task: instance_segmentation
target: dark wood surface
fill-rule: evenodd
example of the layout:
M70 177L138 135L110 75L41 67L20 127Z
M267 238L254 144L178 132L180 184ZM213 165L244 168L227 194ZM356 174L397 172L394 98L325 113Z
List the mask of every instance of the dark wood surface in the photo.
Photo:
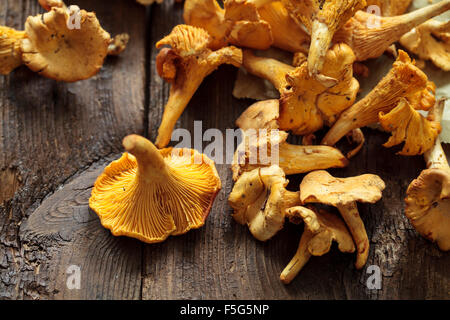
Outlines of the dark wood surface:
M5 77L0 77L0 299L317 299L449 299L450 256L418 235L403 214L403 200L407 186L424 168L422 157L407 158L394 155L396 151L380 146L388 139L386 134L365 129L367 142L361 153L352 160L348 168L331 171L336 176L348 176L374 172L384 179L387 186L382 200L374 205L359 206L371 243L368 265L378 265L382 271L382 290L368 290L366 268L358 272L353 266L355 255L339 253L335 246L328 255L311 259L293 283L287 286L278 281L280 273L295 252L302 230L300 226L289 225L271 240L265 243L258 242L249 234L248 229L235 223L232 219L227 197L232 187L231 172L226 165L217 165L223 186L204 228L190 232L183 236L170 238L162 244L149 245L124 237L117 238L101 227L98 218L88 207L90 191L97 176L108 162L118 157L121 151L121 138L130 133L145 134L155 139L169 87L156 75L154 43L182 21L182 5L165 0L164 4L145 9L129 0L97 1L80 0L70 2L96 12L104 28L113 34L127 32L132 36L128 48L120 57L108 59L97 77L74 84L65 84L42 78L23 67ZM194 97L177 125L192 130L194 120L201 120L204 128L234 128L234 121L252 101L234 99L231 94L236 71L233 67L224 66L207 78ZM0 24L21 28L27 16L42 11L35 0L0 0ZM68 290L66 270L71 264L81 267L81 289ZM294 189L302 177L292 177L291 184Z

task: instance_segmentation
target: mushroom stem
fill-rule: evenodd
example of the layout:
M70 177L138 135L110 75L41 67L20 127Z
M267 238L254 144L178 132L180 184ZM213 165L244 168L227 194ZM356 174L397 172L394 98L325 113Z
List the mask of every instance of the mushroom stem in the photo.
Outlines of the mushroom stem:
M243 50L243 65L248 72L269 81L280 91L286 84L286 74L294 70L294 67L271 58L261 57L255 56L251 50Z
M313 237L313 233L305 227L304 231L301 237L298 248L296 253L284 270L282 272L280 276L280 280L285 284L289 284L297 275L306 264L312 256L308 249L308 244Z
M438 136L432 148L424 154L424 156L428 169L434 169L432 168L441 169L449 169L449 164L447 158L443 149L441 143L439 136ZM442 99L437 102L435 106L430 112L430 114L434 121L439 122L442 120L443 110L444 112L445 103L446 99Z
M443 0L438 3L419 9L407 14L393 17L382 17L378 18L372 14L360 11L351 19L335 34L334 41L347 43L354 51L358 62L381 56L389 47L392 44L399 40L406 33L415 27L436 16L450 9L450 0ZM379 19L380 26L372 26L369 21L377 21L374 19Z
M426 88L428 81L427 76L419 69L411 63L410 59L406 52L400 51L399 56L393 67L390 71L377 85L369 94L342 113L339 118L325 136L322 141L323 145L333 146L350 131L379 122L379 112L387 113L396 107L401 98L408 96Z
M360 216L356 203L352 201L352 203L345 205L341 205L337 206L338 209L347 225L352 236L355 242L357 249L357 259L355 263L356 269L362 269L365 264L367 260L369 252L369 242L367 234L365 228L364 224Z
M282 210L282 211L286 213L286 211L290 208L294 207L299 206L302 204L300 198L300 191L294 192L286 190L283 195Z
M172 132L177 121L187 106L192 97L204 79L204 76L200 77L189 77L189 75L184 79L177 79L175 84L172 84L168 101L164 109L163 117L158 131L158 135L155 144L160 148L167 146L171 139Z
M154 181L156 177L161 177L161 173L165 172L166 164L162 156L159 151L155 146L155 145L148 140L138 135L129 135L123 139L123 145L126 151L130 153L136 157L138 165L139 176L150 182Z
M333 34L329 30L328 26L324 23L317 20L315 20L312 25L311 38L311 44L310 51L308 57L308 68L310 76L319 74L323 68L324 63L324 59L331 42Z

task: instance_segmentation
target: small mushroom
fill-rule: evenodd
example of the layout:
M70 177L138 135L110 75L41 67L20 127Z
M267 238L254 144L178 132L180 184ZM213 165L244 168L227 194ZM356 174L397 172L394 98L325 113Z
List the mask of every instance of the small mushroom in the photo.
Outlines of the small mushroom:
M130 37L128 34L124 33L123 34L119 34L114 37L111 41L108 47L108 55L112 56L116 56L121 54L126 48L129 41Z
M400 38L400 42L407 50L417 55L424 60L430 60L438 67L445 71L450 71L450 21L443 22L435 20L430 20L413 29Z
M445 154L442 148L439 136L430 150L426 152L424 156L427 164L427 169L422 171L419 177L410 184L407 191L405 214L408 218L416 230L424 237L431 241L436 242L438 246L442 251L446 251L450 250L450 168ZM437 104L435 108L431 113L433 121L440 122L444 108L445 100L441 100Z
M415 27L436 16L450 9L450 0L443 0L438 3L425 7L403 15L392 17L379 17L373 14L359 10L335 35L333 40L336 42L343 42L349 45L353 49L357 61L363 61L381 56L391 45L399 40L405 34Z
M307 54L309 50L310 42L310 36L304 29L303 25L291 16L281 1L274 1L259 7L258 11L261 17L261 19L269 23L273 38L273 46L293 53L300 52Z
M340 252L351 253L355 252L355 246L351 235L346 227L344 222L337 215L329 213L323 210L318 211L314 211L305 207L297 206L287 210L288 216L299 216L305 222L304 230L297 251L295 255L280 275L280 279L283 283L288 284L294 279L309 260L311 256L321 256L329 252L333 241L337 241Z
M274 43L270 26L266 21L262 20L258 12L258 7L268 2L268 0L224 0L224 10L219 5L216 0L186 0L185 3L183 16L186 24L205 29L211 36L210 48L216 50L231 44L238 46L264 50L269 48Z
M385 17L396 16L405 13L410 5L412 1L413 0L366 0L367 2L367 7L372 6L374 5L379 7L380 9L380 14Z
M332 41L333 36L336 31L354 15L357 10L363 9L366 5L366 0L330 0L326 1L308 0L282 0L288 10L305 25L311 34L311 43L308 58L308 67L309 75L317 77L317 79L326 83L333 82L334 78L322 73L324 66L325 57Z
M22 58L21 43L26 37L25 32L17 30L3 26L0 26L0 74L5 75L9 74L13 70L18 67L22 64Z
M174 149L170 148L159 150L149 141L141 136L129 135L122 142L127 152L119 159L107 166L95 183L89 202L90 208L96 212L103 226L111 231L114 236L129 236L148 243L154 243L163 241L170 235L179 235L203 226L211 208L215 198L221 187L221 182L213 162L204 155L190 149Z
M79 10L81 29L68 29L67 22L70 13L63 8L54 7L47 13L30 17L26 20L25 27L27 38L22 41L21 48L23 53L22 57L24 64L34 71L46 77L61 81L72 82L89 78L96 74L100 69L108 52L108 47L110 43L110 36L106 31L102 29L96 17L95 13L89 13L84 10Z
M336 207L340 212L352 235L357 248L357 259L355 265L356 269L361 269L366 263L369 252L369 240L362 220L360 217L357 206L357 202L374 203L381 199L385 184L379 176L371 174L367 174L355 177L345 178L335 178L325 171L321 170L310 173L305 176L300 186L300 199L303 204L314 203L319 203Z
M396 107L402 98L406 98L416 110L422 110L427 109L434 104L434 93L432 92L434 85L429 82L425 73L415 66L406 52L399 50L398 58L389 72L368 95L343 112L323 139L321 144L332 146L336 144L341 138L354 129L360 128L368 125L378 123L379 119L378 116L380 112L389 112Z
M236 182L230 195L228 200L230 205L234 210L233 217L235 221L241 224L247 224L252 235L257 239L261 241L266 241L273 237L277 232L283 228L285 220L286 209L296 205L300 205L299 192L292 192L285 189L288 182L282 169L275 165L264 168L259 168L243 174Z
M423 116L411 106L411 104L404 98L402 98L397 106L387 114L380 112L379 117L380 123L384 130L392 133L392 135L387 142L383 146L388 148L405 142L403 149L397 154L409 156L420 155L431 149L436 139L441 131L441 127L440 122L436 122L429 118L428 119Z
M213 51L208 48L210 37L206 31L200 28L186 25L177 25L168 36L157 42L156 47L160 48L164 45L169 45L172 49L166 48L162 49L157 56L156 63L158 74L165 80L171 84L169 99L165 107L161 124L159 128L156 144L159 148L165 147L170 141L172 132L176 122L188 104L190 100L206 76L210 74L222 64L229 64L239 67L242 62L242 50L232 46Z
M338 149L326 146L311 146L293 145L286 142L288 136L287 132L275 130L260 130L258 131L250 129L243 132L244 136L243 140L236 150L232 166L234 181L244 172L250 171L256 168L270 166L275 164L281 167L285 174L289 175L310 172L315 170L333 168L341 168L348 165L348 161L342 153Z
M353 68L354 56L351 49L346 44L337 44L330 49L326 55L322 74L338 79L336 84L331 87L324 86L323 83L309 76L306 62L296 68L273 59L254 56L250 51L244 50L243 64L248 72L268 80L279 90L281 96L280 101L280 111L278 122L280 130L292 131L296 135L307 135L315 132L325 125L331 126L340 114L354 103L359 89L359 83L353 76Z

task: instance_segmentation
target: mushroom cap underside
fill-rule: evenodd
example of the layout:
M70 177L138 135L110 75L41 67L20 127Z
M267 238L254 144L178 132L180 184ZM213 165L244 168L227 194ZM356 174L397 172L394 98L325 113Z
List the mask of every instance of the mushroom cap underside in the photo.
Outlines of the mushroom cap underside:
M168 169L168 175L161 181L149 181L140 177L136 158L128 153L124 153L121 158L108 165L96 181L89 203L90 207L97 213L103 226L108 229L116 236L129 236L148 243L162 242L170 235L178 235L183 234L190 230L202 227L209 213L215 198L221 187L221 181L214 164L210 159L194 150L188 149L176 149L168 148L160 150Z

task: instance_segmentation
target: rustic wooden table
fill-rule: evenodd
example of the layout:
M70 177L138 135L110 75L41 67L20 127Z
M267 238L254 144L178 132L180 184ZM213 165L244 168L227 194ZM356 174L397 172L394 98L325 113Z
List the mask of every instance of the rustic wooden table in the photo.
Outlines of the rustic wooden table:
M5 299L333 299L416 299L449 298L450 255L443 253L416 233L403 214L403 200L407 186L422 170L424 163L421 157L407 158L396 156L394 151L381 146L387 139L387 135L366 129L367 143L363 150L346 169L332 171L334 175L347 176L368 173L378 173L387 184L383 199L375 205L361 205L360 209L371 243L368 265L379 265L383 274L381 290L369 290L366 285L368 275L365 269L357 272L353 265L356 256L340 254L335 246L330 254L312 259L291 285L283 285L277 278L296 250L302 227L289 225L273 239L264 244L256 241L245 227L235 224L226 198L232 187L231 173L227 165L217 166L224 184L205 227L180 237L172 237L162 244L148 245L133 239L113 237L108 231L102 228L96 215L88 209L88 200L93 183L107 162L117 157L122 150L121 139L129 133L145 134L154 140L168 93L168 86L158 76L155 69L155 42L182 21L182 4L175 4L170 0L146 9L130 0L69 1L97 14L104 28L113 34L128 32L131 36L129 47L120 57L107 59L104 67L95 78L72 84L59 83L41 77L22 67L6 77L0 77L0 298ZM252 101L234 99L231 94L236 71L234 67L224 66L207 78L184 113L177 126L193 130L193 120L203 120L203 128L234 128L234 121ZM0 24L22 29L26 17L43 11L35 0L1 0L0 5ZM81 266L81 286L79 290L68 290L66 269L71 265Z

